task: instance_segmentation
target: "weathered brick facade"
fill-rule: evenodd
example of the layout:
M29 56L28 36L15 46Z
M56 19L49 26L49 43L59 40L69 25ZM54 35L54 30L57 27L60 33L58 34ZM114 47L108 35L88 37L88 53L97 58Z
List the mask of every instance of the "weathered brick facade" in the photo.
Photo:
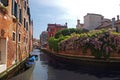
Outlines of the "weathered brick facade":
M1 0L0 5L0 64L6 64L6 69L11 66L17 62L19 62L23 60L24 59L29 56L29 52L32 51L32 44L33 28L33 23L30 18L30 11L29 4L28 0ZM6 13L2 10L2 8L4 9L5 7Z
M64 24L66 25L56 24L48 24L47 30L48 34L48 40L50 37L54 37L57 31L62 30L67 28L67 23Z

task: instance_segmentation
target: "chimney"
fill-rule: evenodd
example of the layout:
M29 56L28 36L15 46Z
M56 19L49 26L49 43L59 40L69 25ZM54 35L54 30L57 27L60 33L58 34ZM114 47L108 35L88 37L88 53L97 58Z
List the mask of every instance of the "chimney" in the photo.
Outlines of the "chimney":
M112 27L115 27L115 18L112 18Z
M77 21L77 25L79 25L80 24L80 20L78 19Z
M65 26L67 26L67 22L66 21Z
M119 15L117 15L117 21L119 21Z

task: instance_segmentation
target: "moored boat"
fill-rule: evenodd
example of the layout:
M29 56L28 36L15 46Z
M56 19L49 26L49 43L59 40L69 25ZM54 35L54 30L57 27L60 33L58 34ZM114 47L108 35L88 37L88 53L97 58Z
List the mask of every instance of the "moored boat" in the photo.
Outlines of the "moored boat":
M19 80L17 79L22 80L30 80L32 77L32 73L34 69L35 64L34 64L25 71L10 79L8 80Z
M35 56L31 55L27 60L25 63L25 67L28 68L32 67L34 65L36 60Z
M17 79L22 80L30 80L31 78L32 73L34 69L36 59L35 56L31 55L26 61L24 64L25 66L24 65L25 71L22 72L18 74L10 79L8 80L19 80Z

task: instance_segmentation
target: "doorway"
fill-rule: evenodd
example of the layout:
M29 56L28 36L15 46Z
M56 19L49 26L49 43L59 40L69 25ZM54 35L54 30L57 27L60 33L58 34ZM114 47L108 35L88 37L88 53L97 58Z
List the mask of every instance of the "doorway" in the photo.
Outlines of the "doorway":
M4 38L0 38L0 73L4 71L5 69L6 71L7 65L7 40Z
M6 64L7 60L7 44L6 39L0 39L0 64Z

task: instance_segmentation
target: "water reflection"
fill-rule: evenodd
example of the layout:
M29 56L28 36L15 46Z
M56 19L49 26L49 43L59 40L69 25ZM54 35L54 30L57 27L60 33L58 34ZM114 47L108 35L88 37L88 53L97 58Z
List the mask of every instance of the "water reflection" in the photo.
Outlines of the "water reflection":
M40 52L40 59L38 60L33 73L33 80L120 80L120 71L119 67L118 69L114 69L110 68L112 69L100 68L93 68L89 67L89 65L86 67L81 66L77 66L69 64L60 63L56 62L54 64L49 62L49 58L51 58L42 52Z

